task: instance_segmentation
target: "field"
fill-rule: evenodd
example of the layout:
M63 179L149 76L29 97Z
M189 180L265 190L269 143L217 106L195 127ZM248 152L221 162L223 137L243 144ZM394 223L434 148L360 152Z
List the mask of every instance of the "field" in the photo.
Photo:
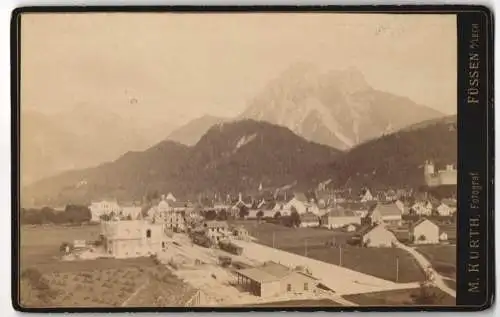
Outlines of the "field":
M308 246L324 246L328 240L329 241L335 238L339 238L343 239L347 238L349 234L334 231L321 228L290 228L285 226L268 223L263 223L259 224L255 221L235 221L231 224L238 225L243 225L253 237L257 238L259 243L270 246L273 246L273 234L274 236L274 247L281 249L293 248L299 246L305 246L306 240Z
M177 278L163 265L159 264L151 258L120 259L105 259L74 261L61 261L56 257L59 253L59 246L64 241L71 241L75 239L96 239L99 233L99 227L93 226L83 227L22 227L21 232L21 272L20 295L21 305L25 307L103 307L124 306L129 307L182 306L185 302L194 292L192 288Z
M457 229L456 224L450 224L448 225L440 225L440 229L448 235L448 240L452 242L456 241Z
M348 247L341 250L337 247L328 247L321 246L308 248L306 256L332 264L340 265L340 252L342 252L342 266L356 271L382 278L388 280L402 283L420 281L425 279L424 273L415 261L413 257L403 250L396 248L374 248ZM286 250L298 254L304 255L304 248L291 248ZM397 266L399 260L399 273Z
M405 282L410 282L421 281L425 279L424 274L421 269L411 255L404 251L396 248L366 248L350 246L341 248L337 247L327 246L325 242L334 240L339 241L345 241L350 234L341 232L317 228L297 228L295 229L272 224L264 223L257 226L255 222L239 222L239 224L244 225L249 231L251 235L258 239L258 242L269 246L273 246L273 231L274 233L274 247L300 255L306 255L311 258L338 265L340 264L340 251L342 251L342 266L357 271L392 281ZM397 263L399 260L399 272L397 272Z
M456 279L456 246L452 245L435 245L431 246L420 246L416 249L427 258L431 263L438 273L444 276L452 279Z
M51 226L22 226L20 232L20 262L21 268L38 264L49 263L53 262L53 257L60 255L59 250L60 245L64 242L71 242L78 239L87 240L94 240L98 238L100 226L83 226L73 227Z
M431 292L435 294L431 300L419 297L420 289L399 290L352 295L344 296L345 299L358 304L361 306L393 306L410 305L431 306L435 305L446 306L452 306L456 305L456 300L450 296L436 288L432 288Z

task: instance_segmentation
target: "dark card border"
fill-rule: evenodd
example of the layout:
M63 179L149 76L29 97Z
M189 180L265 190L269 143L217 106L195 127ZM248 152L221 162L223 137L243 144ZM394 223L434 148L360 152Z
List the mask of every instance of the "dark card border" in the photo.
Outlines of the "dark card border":
M44 6L21 7L13 10L11 22L11 92L12 98L11 115L12 213L12 302L14 309L23 312L177 312L200 312L299 311L304 312L327 311L478 311L490 308L493 304L495 287L494 228L493 218L494 200L494 161L493 44L494 17L492 12L488 7L477 5L400 5L361 6L348 5L344 6ZM20 96L19 92L20 80L20 16L24 13L67 13L114 12L235 12L311 12L417 14L457 14L458 58L458 151L459 207L461 211L458 219L457 246L457 306L441 306L413 307L408 306L310 307L268 308L229 308L225 307L203 308L182 307L166 308L27 308L20 306L18 277L19 259L19 228L20 188L19 175ZM481 28L479 46L475 51L480 55L479 95L480 101L479 105L473 106L467 103L467 89L471 87L468 79L470 68L468 57L472 23L478 23ZM479 238L478 259L471 260L470 218L479 216ZM481 192L478 199L479 210L471 210L471 194L473 190L469 172L477 172L480 180ZM477 278L481 284L479 293L472 293L467 291ZM474 269L479 267L479 272L470 272L470 263Z

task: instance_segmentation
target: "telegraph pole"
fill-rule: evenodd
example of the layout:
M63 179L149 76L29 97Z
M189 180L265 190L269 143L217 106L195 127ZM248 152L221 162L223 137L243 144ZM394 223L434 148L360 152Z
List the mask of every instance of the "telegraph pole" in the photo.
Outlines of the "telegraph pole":
M307 239L305 239L305 257L307 257Z
M340 244L339 251L339 266L342 266L342 247Z
M400 281L399 280L399 257L396 257L396 282Z
M272 241L272 245L274 249L275 247L275 231L273 231L273 235L272 238L273 236Z

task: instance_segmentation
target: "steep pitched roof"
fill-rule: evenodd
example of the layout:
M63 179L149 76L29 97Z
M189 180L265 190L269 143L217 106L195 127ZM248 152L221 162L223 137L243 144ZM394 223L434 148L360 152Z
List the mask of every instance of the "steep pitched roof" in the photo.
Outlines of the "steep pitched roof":
M187 203L186 202L170 200L171 199L167 199L168 205L173 208L178 208L187 207Z
M357 232L355 233L358 235L363 236L370 232L371 231L379 225L365 225L360 227L359 227Z
M261 283L269 282L278 280L279 278L268 273L258 268L250 268L246 269L238 270L237 273L246 277L251 280Z
M368 210L375 205L376 205L376 203L370 202L339 202L341 203L337 203L337 205L346 209L355 210Z
M309 201L304 193L294 193L294 198L302 202L307 202Z
M372 206L369 210L368 215L372 215L375 210L378 210L382 216L393 216L402 215L402 213L400 209L394 204L396 203L384 204L379 203L377 204Z
M440 201L444 204L448 205L450 207L456 207L457 203L457 201L453 199L443 199Z
M417 221L412 224L411 225L412 230L414 228L415 228L421 224L425 222L429 222L433 224L437 227L439 228L439 226L430 220L424 217L425 218L421 218Z
M272 201L267 201L263 203L259 208L265 210L271 210L276 206L276 202Z
M311 212L307 212L305 213L300 215L300 218L302 222L313 221L317 221L319 220L317 215Z
M315 193L313 192L306 192L305 194L304 192L305 198L306 196L307 201L311 201L311 200L315 202L317 201L317 197Z
M356 216L352 210L343 208L342 207L338 207L338 208L329 209L328 216L331 217L354 217Z
M295 272L287 267L275 262L271 261L263 264L262 266L254 268L245 269L237 271L240 274L247 277L252 280L257 281L261 283L265 282L269 282L279 280ZM308 275L302 274L308 277Z
M265 272L273 276L280 278L284 277L291 273L292 271L291 269L281 264L271 261L264 263L260 268L260 270Z

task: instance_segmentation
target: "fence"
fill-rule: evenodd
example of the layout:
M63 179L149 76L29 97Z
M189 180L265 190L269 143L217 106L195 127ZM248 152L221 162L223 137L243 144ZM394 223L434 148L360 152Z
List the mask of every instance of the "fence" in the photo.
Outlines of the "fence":
M197 290L195 294L183 305L186 307L194 307L203 306L205 303L205 296L203 292L199 290Z

